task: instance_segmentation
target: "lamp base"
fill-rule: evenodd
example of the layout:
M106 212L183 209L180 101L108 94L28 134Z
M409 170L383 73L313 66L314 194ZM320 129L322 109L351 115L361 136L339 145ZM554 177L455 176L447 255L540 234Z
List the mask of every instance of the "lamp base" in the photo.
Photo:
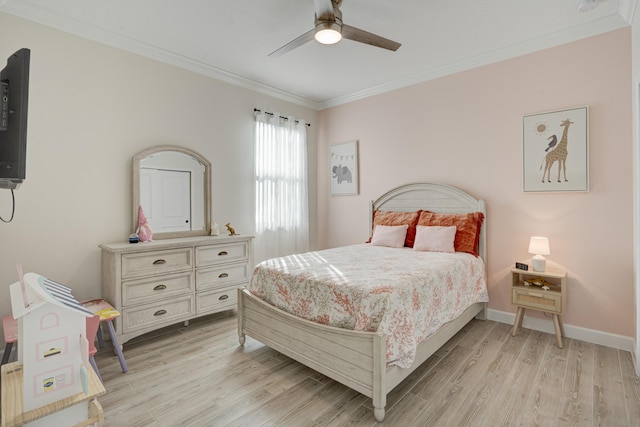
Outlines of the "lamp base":
M537 255L533 257L532 258L532 267L533 271L540 272L544 272L546 267L546 259L541 255Z

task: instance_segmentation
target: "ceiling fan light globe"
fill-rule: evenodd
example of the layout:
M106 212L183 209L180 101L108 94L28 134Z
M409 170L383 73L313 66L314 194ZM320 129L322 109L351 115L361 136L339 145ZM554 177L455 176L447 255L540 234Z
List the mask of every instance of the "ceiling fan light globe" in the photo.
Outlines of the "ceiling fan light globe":
M338 43L342 38L341 29L339 25L335 23L327 22L316 24L316 31L314 37L319 43L328 45Z

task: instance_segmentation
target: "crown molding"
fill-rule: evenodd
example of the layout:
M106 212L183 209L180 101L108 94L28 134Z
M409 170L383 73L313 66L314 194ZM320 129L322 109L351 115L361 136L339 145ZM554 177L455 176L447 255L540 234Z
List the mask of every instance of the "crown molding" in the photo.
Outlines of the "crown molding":
M24 2L0 0L0 11L65 32L70 33L68 28L74 28L74 35L197 73L234 85L318 111L449 75L524 55L618 29L631 25L636 6L638 0L619 0L618 13L569 30L529 40L473 57L429 69L380 85L350 94L320 101L307 98L233 73L192 59L174 52L132 39L115 33Z
M321 110L359 100L394 90L486 65L495 63L576 41L629 26L629 22L621 15L612 15L569 30L548 35L512 45L480 55L426 70L421 72L374 87L348 95L326 100L319 103ZM628 7L634 10L636 0L620 0L626 3L634 3Z
M119 49L216 79L231 84L312 109L317 110L318 103L305 97L243 77L223 69L200 62L174 52L149 44L73 19L61 14L25 3L12 1L0 0L0 11L14 16L65 32L69 34ZM69 32L69 28L74 28L74 33Z

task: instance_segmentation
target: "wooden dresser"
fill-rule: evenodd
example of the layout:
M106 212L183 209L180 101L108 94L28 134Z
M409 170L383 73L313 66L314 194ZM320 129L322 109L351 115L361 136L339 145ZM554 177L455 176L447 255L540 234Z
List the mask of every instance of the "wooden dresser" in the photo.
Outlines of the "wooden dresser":
M122 315L117 320L116 330L120 345L137 336L174 323L217 312L237 308L237 288L248 285L253 269L253 236L234 236L206 236L160 240L135 244L125 243L102 244L102 297L112 304Z

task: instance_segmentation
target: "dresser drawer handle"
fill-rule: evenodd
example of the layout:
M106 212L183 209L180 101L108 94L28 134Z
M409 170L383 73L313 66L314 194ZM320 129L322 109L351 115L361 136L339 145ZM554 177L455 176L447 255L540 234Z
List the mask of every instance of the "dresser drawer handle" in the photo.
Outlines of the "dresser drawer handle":
M541 298L545 297L544 296L544 295L539 293L529 292L529 296Z
M219 297L219 300L225 300L229 298L229 296L227 295L223 295Z
M222 251L218 253L218 256L224 256L228 255L228 252L226 251Z
M227 273L222 273L217 277L221 278L225 278L229 276L229 274Z
M167 288L167 286L163 284L162 284L155 286L153 289L156 291L163 290Z
M153 262L153 265L161 265L166 264L166 260L162 259L158 259Z
M163 310L159 310L153 314L155 315L153 316L160 316L166 314L167 312L166 310L162 309Z

